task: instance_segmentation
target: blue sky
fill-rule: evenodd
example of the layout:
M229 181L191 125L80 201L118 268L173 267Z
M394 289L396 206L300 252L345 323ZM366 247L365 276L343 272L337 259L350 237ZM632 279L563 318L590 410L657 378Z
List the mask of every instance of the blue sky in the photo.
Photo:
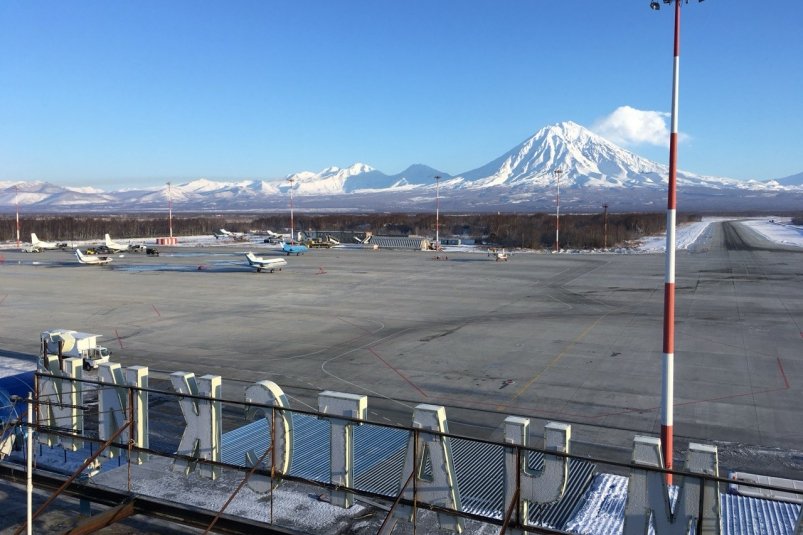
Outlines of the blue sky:
M0 3L0 180L44 180L63 185L90 185L109 189L163 184L166 180L277 178L293 172L364 162L392 175L417 162L454 174L476 168L494 159L546 125L567 120L600 128L614 138L622 126L618 141L637 153L665 164L668 157L664 137L638 131L670 111L673 19L671 6L652 12L648 0L395 0L136 1L8 1ZM798 1L694 0L682 8L680 131L684 134L678 162L683 170L742 179L776 178L803 172L803 3ZM614 122L607 119L621 109L658 113L632 113Z

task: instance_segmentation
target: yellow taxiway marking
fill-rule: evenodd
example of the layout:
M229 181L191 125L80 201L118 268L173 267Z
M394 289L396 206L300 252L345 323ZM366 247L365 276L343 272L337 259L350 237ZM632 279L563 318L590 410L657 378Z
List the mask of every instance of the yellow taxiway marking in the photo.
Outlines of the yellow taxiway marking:
M525 384L518 390L511 400L514 401L520 396L537 380L548 370L556 365L574 346L577 343L584 339L588 334L607 314L604 314L585 329L575 338L557 355L551 360L547 366L538 372Z

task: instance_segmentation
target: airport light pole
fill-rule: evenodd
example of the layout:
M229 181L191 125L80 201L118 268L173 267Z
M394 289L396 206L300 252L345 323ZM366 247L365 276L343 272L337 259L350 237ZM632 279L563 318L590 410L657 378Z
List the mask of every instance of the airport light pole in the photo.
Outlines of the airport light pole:
M603 228L604 240L604 250L607 250L607 244L608 222L608 204L604 202L603 206L604 210L604 221L603 225L604 229Z
M440 250L439 231L439 182L442 176L435 176L434 178L436 182L436 233L435 248Z
M559 228L560 206L560 178L563 172L562 169L558 168L553 171L553 174L556 178L557 191L556 198L556 235L555 252L559 254Z
M15 183L14 189L15 187L15 195L16 217L16 244L19 249L20 246L20 234L19 211L19 204L18 197L19 185Z
M167 182L168 190L168 197L169 219L169 235L172 239L173 236L172 219L172 187L171 182Z
M679 73L680 25L681 0L663 0L664 5L674 3L674 47L669 164L667 213L666 227L664 312L663 333L662 389L661 402L661 441L665 467L669 469L673 468L673 417L674 395L674 345L675 291L676 208L677 153L678 131ZM654 10L659 10L661 6L657 0L651 0L650 7ZM671 474L667 474L667 484L672 482Z
M293 192L294 178L288 178L287 180L290 184L290 190L289 188L290 198L290 205L289 203L290 211L290 244L294 243L295 238L294 237L294 225L293 202Z

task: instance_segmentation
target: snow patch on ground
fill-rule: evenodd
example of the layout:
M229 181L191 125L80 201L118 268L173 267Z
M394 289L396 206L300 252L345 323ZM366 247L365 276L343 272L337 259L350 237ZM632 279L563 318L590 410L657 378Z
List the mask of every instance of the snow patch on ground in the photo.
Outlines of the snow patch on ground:
M792 225L789 218L769 218L771 219L751 220L742 221L744 225L749 227L769 240L780 244L798 247L803 247L803 226Z
M676 250L688 250L698 245L697 243L705 234L711 224L717 220L706 218L699 222L681 224L676 227ZM666 233L662 233L661 235L653 236L642 239L637 249L640 253L661 253L666 251Z

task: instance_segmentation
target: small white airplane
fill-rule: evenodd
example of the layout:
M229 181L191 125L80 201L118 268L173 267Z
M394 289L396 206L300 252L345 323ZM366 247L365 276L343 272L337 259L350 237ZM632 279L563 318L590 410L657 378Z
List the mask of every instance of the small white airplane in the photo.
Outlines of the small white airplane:
M487 256L493 256L497 262L502 261L507 261L510 256L504 249L490 249Z
M259 272L266 270L272 273L276 270L281 270L282 267L287 265L286 259L280 258L272 258L268 259L256 256L251 251L245 253L249 266Z
M92 255L86 256L81 253L80 249L75 249L75 253L76 257L81 264L94 265L106 265L112 261L112 257L102 256L96 256Z
M243 240L245 237L245 233L239 232L232 232L222 228L216 233L214 233L215 239L226 238L231 238L235 240Z
M108 233L105 236L105 245L110 251L115 252L119 252L123 251L128 250L128 245L124 245L116 242L111 239Z
M48 242L39 240L35 233L31 233L31 247L39 250L60 249L65 247L68 245L65 243Z

